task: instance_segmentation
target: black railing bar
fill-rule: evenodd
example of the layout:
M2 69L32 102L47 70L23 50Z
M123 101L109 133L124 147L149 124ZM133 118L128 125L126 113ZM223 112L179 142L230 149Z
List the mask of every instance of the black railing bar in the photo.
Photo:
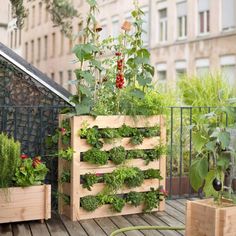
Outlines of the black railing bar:
M180 108L180 138L179 140L180 144L179 142L180 146L180 158L179 169L180 167L179 174L179 195L181 194L182 186L182 166L183 162L182 164L183 154L182 142L183 128L183 108Z
M48 105L46 106L42 105L36 106L38 105L32 106L28 106L12 105L0 105L0 108L43 108L47 109L48 108L53 108L51 109L56 108L74 108L70 106L62 106L64 105L60 106L51 105L53 106Z
M189 136L190 134L189 141L189 167L191 166L192 162L192 128L189 129ZM190 114L189 121L190 126L191 128L192 123L192 108L189 110L190 112L189 116ZM192 195L192 189L190 184L190 180L189 183L189 197L193 196Z
M169 193L170 199L172 196L172 171L173 165L172 167L173 157L173 121L174 123L173 116L173 108L171 108L171 131L170 129L171 135L171 143L170 158L170 181L169 185L170 184Z

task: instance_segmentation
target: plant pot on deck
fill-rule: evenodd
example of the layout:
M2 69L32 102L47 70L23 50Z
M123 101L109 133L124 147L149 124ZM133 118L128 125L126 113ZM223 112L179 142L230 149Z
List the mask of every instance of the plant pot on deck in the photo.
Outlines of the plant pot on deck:
M222 206L218 206L214 203L213 199L205 199L203 200L191 201L187 202L186 225L186 236L223 236L236 235L236 206L232 204L233 203L224 199Z
M13 187L4 189L0 189L0 223L5 223L21 221L36 220L40 220L49 219L51 216L51 185L38 185L40 186L20 187Z

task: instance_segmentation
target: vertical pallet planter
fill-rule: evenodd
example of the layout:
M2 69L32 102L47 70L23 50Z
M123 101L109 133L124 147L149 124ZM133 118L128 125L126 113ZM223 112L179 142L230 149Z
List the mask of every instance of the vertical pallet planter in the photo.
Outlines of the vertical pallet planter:
M90 195L95 195L104 189L104 183L98 183L93 186L91 191L88 190L82 187L81 180L82 176L87 173L101 174L110 173L119 167L110 161L109 160L107 165L99 166L80 160L83 153L91 149L91 145L87 144L86 139L81 139L78 134L85 122L91 127L97 126L100 129L111 128L116 129L122 127L124 124L133 128L144 128L153 127L157 125L160 127L160 134L154 137L144 138L142 144L138 145L132 145L130 142L130 138L125 137L113 142L104 144L101 150L107 151L114 147L123 146L127 150L150 150L155 149L156 146L166 144L166 131L164 119L161 115L148 117L138 116L134 118L129 116L100 116L96 117L88 116L75 116L70 118L71 132L71 146L74 151L73 157L71 162L59 158L59 177L64 170L69 168L71 175L70 183L59 184L59 192L70 197L70 204L66 205L61 197L59 200L59 212L67 216L72 220L77 220L110 216L132 214L142 212L142 206L134 207L128 204L123 208L122 212L118 213L110 210L108 205L104 205L92 212L85 211L80 205L80 199L85 196ZM144 160L140 158L132 159L125 162L125 166L138 167L143 171L149 169L155 169L160 170L160 173L163 178L162 180L156 179L145 179L143 183L140 187L129 189L125 187L119 190L116 194L124 194L131 191L142 192L150 191L150 187L157 188L161 186L165 189L166 166L166 160L164 154L157 160L153 161L146 165ZM158 209L153 209L156 211L163 211L165 206L165 200L161 201ZM68 119L67 115L61 115L59 119L60 125L64 119ZM60 141L59 145L59 149L64 147L63 146Z
M236 206L232 204L232 202L223 201L223 206L218 206L213 203L213 199L203 199L205 200L189 201L187 203L186 226L186 236L225 236L236 235Z
M38 186L34 186L22 188L20 187L13 187L5 189L0 189L0 223L5 223L22 221L51 219L51 185L40 185Z

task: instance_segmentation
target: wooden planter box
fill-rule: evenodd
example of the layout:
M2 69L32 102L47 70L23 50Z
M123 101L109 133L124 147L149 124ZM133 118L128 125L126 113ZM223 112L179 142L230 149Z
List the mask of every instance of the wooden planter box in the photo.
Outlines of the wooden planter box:
M228 201L224 201L223 207L219 207L213 204L213 199L203 199L205 200L189 201L187 203L186 226L186 236L231 236L236 235L236 206L232 204L232 203Z
M39 186L34 186L22 188L20 187L13 187L5 189L0 189L0 223L5 223L21 221L36 220L42 220L51 218L51 185L41 185Z
M95 184L90 191L82 187L81 180L82 175L89 173L100 173L98 174L110 173L118 167L117 165L109 161L107 165L101 166L91 164L80 160L81 154L91 149L91 146L87 144L86 139L81 139L77 133L81 129L84 122L88 123L90 127L98 126L99 129L110 128L118 128L125 124L131 127L136 128L152 127L156 125L160 125L160 136L145 138L142 144L133 146L135 145L130 144L130 138L123 138L110 143L104 143L102 150L106 150L107 151L116 146L122 146L127 150L144 149L154 149L159 144L165 145L166 141L166 131L163 116L153 116L149 117L139 116L134 118L127 116L100 116L96 117L88 116L75 116L70 118L71 126L71 146L75 152L71 162L59 159L59 177L63 171L69 167L71 174L71 178L70 183L59 184L59 192L68 196L70 196L70 205L66 205L61 197L59 200L59 212L67 216L73 221L77 220L111 216L118 215L122 215L138 213L142 212L142 206L138 207L132 207L126 204L121 213L111 211L108 205L104 205L92 212L85 211L80 205L80 198L89 195L95 195L102 191L105 185L102 183ZM150 191L151 187L157 188L162 185L165 189L166 160L164 155L158 160L154 161L146 165L144 160L139 158L126 161L125 165L137 167L142 170L151 169L159 169L163 180L153 179L148 179L139 187L130 189L124 188L120 189L117 194L123 194L132 191L143 192ZM165 201L162 201L158 209L154 210L164 210ZM69 118L65 115L61 115L59 119L60 124L64 119ZM60 143L59 148L64 147Z

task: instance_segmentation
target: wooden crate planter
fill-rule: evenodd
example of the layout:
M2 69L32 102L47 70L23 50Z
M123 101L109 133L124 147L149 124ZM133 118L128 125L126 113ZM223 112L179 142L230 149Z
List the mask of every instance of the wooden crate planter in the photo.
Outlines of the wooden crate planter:
M104 205L92 212L85 211L80 205L80 199L85 196L90 195L95 195L104 189L104 183L98 183L93 186L91 192L81 186L81 177L87 173L100 173L98 174L110 173L119 166L116 165L109 160L107 165L101 166L91 164L80 159L82 153L87 151L92 148L86 141L86 139L81 139L78 134L78 131L83 127L84 121L91 127L97 126L99 129L112 128L119 128L124 124L133 128L153 127L156 125L160 125L160 135L158 136L148 138L144 138L143 143L139 145L135 145L130 144L130 138L124 138L120 139L116 142L108 143L104 143L102 150L107 151L116 146L123 146L127 150L133 150L137 149L148 150L154 149L159 144L166 145L166 130L163 116L153 116L149 117L139 116L133 118L129 116L100 116L96 117L88 116L75 116L70 118L71 130L71 146L74 151L73 158L71 162L59 159L59 177L64 170L69 168L71 173L70 183L59 184L59 192L66 195L70 196L70 205L65 204L62 198L59 199L59 212L68 216L72 220L77 220L110 216L132 214L142 212L142 206L134 207L126 204L121 213L114 212L110 210L108 205ZM150 191L151 187L157 188L161 186L165 189L166 160L164 155L162 155L159 160L153 161L146 165L144 159L135 159L127 160L125 164L127 166L139 167L142 170L151 169L159 169L163 180L155 179L146 179L140 187L130 189L124 188L120 189L117 194L123 194L132 191L143 192ZM67 115L61 115L59 119L60 125L64 119L68 119ZM165 201L162 201L158 209L153 210L164 210ZM60 141L59 145L59 149L64 147L63 146Z
M229 202L225 201L223 206L219 207L213 204L213 199L203 199L205 200L189 201L187 203L186 226L186 236L227 236L236 235L236 206Z
M41 185L39 186L34 186L22 188L20 187L13 187L5 189L0 189L0 223L4 223L21 221L36 220L42 220L51 218L51 185Z

